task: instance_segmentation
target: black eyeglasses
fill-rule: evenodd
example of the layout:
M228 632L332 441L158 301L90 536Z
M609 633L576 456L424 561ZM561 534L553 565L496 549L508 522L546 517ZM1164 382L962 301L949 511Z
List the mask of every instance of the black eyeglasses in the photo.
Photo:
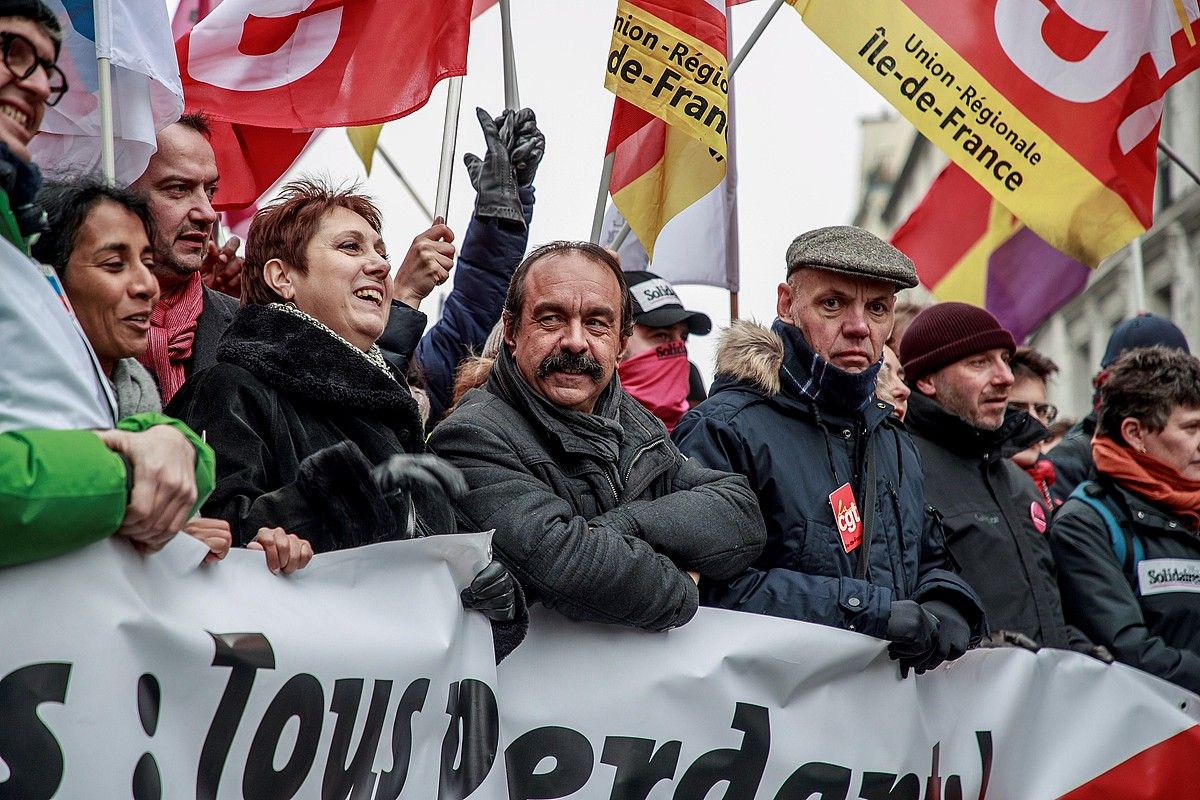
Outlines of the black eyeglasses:
M47 106L54 106L59 102L68 89L68 84L64 73L53 63L39 57L32 42L23 36L9 32L0 32L0 55L9 72L19 81L28 80L40 67L46 73L49 85L49 94L45 102Z
M1058 410L1056 406L1050 403L1016 402L1010 402L1007 406L1011 409L1019 411L1024 411L1031 414L1040 420L1044 424L1048 425L1054 422L1058 415Z

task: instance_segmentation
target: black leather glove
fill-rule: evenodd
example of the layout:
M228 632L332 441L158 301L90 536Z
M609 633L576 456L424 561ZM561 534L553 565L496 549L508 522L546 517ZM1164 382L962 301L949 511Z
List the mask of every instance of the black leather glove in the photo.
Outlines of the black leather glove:
M545 136L537 126L536 118L532 109L524 108L516 112L504 115L500 124L500 137L507 145L511 162L514 168L518 186L530 186L534 181L535 175L545 150Z
M999 630L993 632L981 641L980 646L985 648L1016 647L1036 652L1040 649L1040 644L1028 636L1017 631Z
M936 645L926 662L915 669L918 674L935 668L945 661L952 661L962 656L968 649L970 642L970 628L964 617L951 605L941 600L929 600L921 603L921 607L937 619L937 638Z
M405 539L420 535L416 521L422 521L436 532L446 532L447 520L454 519L450 502L466 494L468 487L460 471L448 462L436 456L425 454L396 454L372 468L371 477L395 514Z
M476 108L477 116L482 129L487 149L484 159L470 153L464 154L464 160L471 182L477 193L475 209L475 216L482 218L493 218L507 222L521 229L525 229L526 225L518 191L516 176L507 146L501 137L498 124L484 109ZM515 112L507 111L498 119L503 126L513 116Z
M909 669L922 667L938 647L938 619L914 600L901 600L891 602L887 633L887 638L891 643L888 648L889 657L900 662L902 676L906 677Z
M15 155L5 143L0 142L0 188L8 194L10 207L22 235L29 236L42 233L47 227L46 215L37 199L37 195L42 185L42 176L37 165L31 162L27 162Z
M516 593L515 582L510 571L500 561L492 561L477 574L469 586L461 591L460 596L464 608L479 611L494 622L512 622L516 617Z
M1101 661L1102 663L1109 664L1113 663L1114 657L1110 651L1105 646L1088 643L1079 645L1071 646L1073 650Z

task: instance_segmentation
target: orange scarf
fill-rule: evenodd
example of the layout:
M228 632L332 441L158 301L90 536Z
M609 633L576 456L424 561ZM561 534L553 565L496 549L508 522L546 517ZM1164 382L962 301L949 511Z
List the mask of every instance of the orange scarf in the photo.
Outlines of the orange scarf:
M1109 438L1098 435L1092 441L1093 459L1098 472L1109 477L1122 486L1166 510L1193 530L1200 529L1200 480L1185 479L1177 470L1151 455L1118 444Z
M186 379L185 363L192 359L194 340L198 319L203 309L203 289L198 271L178 291L161 297L151 313L148 349L139 361L150 370L157 378L163 405L167 405Z

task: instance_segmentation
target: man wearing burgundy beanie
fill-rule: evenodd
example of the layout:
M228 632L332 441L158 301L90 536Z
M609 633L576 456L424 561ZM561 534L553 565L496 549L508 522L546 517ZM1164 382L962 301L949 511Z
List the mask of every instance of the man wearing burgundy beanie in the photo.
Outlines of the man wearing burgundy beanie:
M1047 429L1023 410L1007 407L1014 377L1007 363L1015 350L1014 338L988 311L965 303L945 302L926 308L912 322L900 344L900 358L912 391L905 421L924 459L926 501L940 513L946 534L947 548L962 575L982 597L995 644L1015 643L1035 649L1038 645L1074 649L1111 662L1111 655L1065 623L1050 549L1044 535L1050 511L1029 477L1009 457L1045 437Z

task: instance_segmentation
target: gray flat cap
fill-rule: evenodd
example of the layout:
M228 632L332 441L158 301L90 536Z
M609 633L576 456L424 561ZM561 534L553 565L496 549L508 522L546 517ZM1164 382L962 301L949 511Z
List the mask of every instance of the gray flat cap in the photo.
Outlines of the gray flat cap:
M806 232L796 237L787 250L786 259L788 276L801 267L810 267L889 282L903 288L915 287L919 281L912 261L893 246L861 228L850 226L831 226Z

